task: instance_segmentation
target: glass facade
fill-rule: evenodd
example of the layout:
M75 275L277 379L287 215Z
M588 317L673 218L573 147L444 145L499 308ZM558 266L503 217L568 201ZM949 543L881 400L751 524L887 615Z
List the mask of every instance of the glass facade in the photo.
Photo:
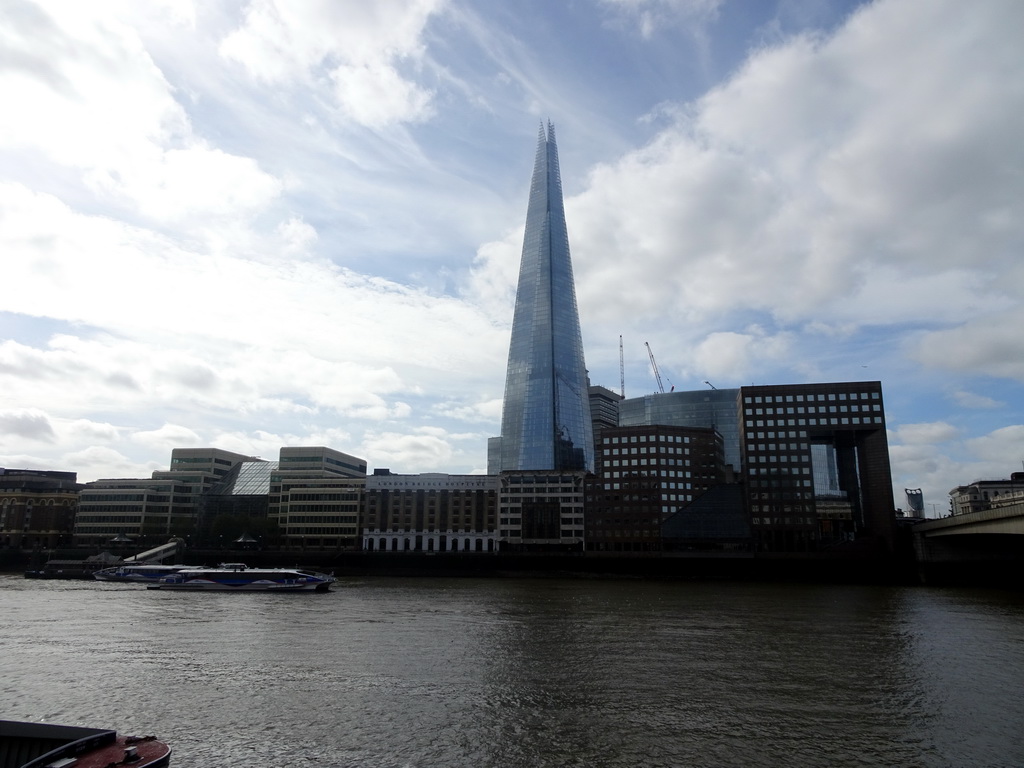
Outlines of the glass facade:
M723 436L724 444L725 462L738 471L741 465L738 389L714 389L653 394L624 400L619 404L619 426L632 426L660 424L675 426L714 428Z
M594 471L593 443L587 379L564 212L554 126L541 127L530 194L509 353L500 442L500 471L552 470L565 471L579 470Z

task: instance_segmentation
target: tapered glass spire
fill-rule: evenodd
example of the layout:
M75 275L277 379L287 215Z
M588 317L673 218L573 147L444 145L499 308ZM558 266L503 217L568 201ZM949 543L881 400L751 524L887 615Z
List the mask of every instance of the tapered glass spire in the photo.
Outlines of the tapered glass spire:
M532 470L593 470L594 463L588 387L563 204L554 126L550 123L541 126L530 194L509 353L500 442L500 467L501 471Z

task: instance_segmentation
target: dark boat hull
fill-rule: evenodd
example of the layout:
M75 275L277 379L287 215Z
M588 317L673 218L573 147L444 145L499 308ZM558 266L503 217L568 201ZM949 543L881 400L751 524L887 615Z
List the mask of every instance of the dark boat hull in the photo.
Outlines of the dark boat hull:
M125 737L114 730L10 721L0 721L0 768L42 768L46 766L64 764L78 768L105 768L112 765L130 765L136 768L162 768L169 766L171 750L166 744L152 737Z

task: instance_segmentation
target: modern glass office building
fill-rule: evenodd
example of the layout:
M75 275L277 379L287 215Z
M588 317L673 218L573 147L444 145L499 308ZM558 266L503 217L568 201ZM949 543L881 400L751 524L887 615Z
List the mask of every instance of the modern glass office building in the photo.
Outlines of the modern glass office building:
M563 203L554 126L541 126L531 187L510 346L503 408L499 471L570 471L579 470L594 471L593 442L586 373Z
M738 389L712 389L651 394L623 400L619 405L619 426L634 426L660 424L684 427L714 427L724 438L725 462L739 472L741 464Z

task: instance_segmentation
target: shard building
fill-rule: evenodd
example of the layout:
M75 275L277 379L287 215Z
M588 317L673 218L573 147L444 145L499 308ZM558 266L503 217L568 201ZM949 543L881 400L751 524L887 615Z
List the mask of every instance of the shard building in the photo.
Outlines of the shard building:
M541 126L530 193L508 361L500 440L496 446L500 452L499 471L552 470L557 471L594 470L592 427L589 409L588 385L564 211L554 126Z

